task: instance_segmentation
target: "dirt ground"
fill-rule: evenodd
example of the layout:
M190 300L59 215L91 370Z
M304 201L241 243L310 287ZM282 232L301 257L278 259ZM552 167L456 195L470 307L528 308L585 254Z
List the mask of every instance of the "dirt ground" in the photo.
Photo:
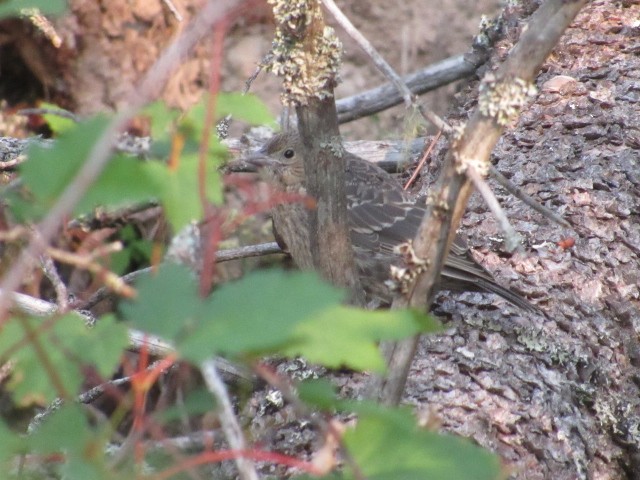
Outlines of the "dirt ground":
M177 0L173 2L185 19L180 24L161 1L136 1L114 0L101 4L92 0L72 0L71 5L72 14L56 21L55 26L64 44L55 50L42 36L33 35L33 31L13 22L4 26L7 35L0 60L6 78L0 87L1 97L21 102L43 95L48 96L50 101L80 114L89 114L118 107L143 73L198 9L203 0ZM398 72L404 74L426 66L435 61L467 52L473 35L477 34L482 14L492 16L497 12L498 0L433 2L418 0L400 2L392 8L383 0L337 2L344 12ZM269 50L274 28L267 3L244 13L225 40L224 72L222 76L223 90L240 91L260 60ZM162 96L171 105L186 109L198 100L209 80L210 44L203 42L173 75ZM384 83L384 79L359 48L339 29L345 47L344 64L336 97L348 96ZM400 138L403 134L403 106L345 126L342 131L351 139ZM280 81L271 74L263 74L253 84L252 91L268 104L273 114L278 115L281 110L279 95ZM424 97L428 106L441 114L445 113L455 87L449 86ZM243 128L240 124L231 131L237 135Z

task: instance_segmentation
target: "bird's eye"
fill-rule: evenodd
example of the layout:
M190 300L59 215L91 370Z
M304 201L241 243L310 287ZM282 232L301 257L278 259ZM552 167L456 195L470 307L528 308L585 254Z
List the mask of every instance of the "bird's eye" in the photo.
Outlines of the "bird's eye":
M284 151L284 156L286 159L290 159L294 157L295 153L293 149L288 149Z

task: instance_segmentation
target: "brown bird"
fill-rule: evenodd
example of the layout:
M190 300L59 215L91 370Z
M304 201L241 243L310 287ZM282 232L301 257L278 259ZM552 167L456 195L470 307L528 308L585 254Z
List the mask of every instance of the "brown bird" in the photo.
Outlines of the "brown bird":
M344 152L346 187L350 233L359 275L368 299L378 304L390 304L394 294L389 282L391 265L402 265L402 258L396 251L396 247L414 238L427 208L419 205L400 186L392 176L377 166L349 152ZM304 171L301 140L296 131L276 135L259 150L244 158L251 164L266 171L268 181L284 192L304 195ZM525 310L539 312L537 308L519 295L496 283L490 274L471 257L463 240L456 235L441 275L440 289L454 291L484 291L497 294L513 304ZM279 244L289 251L297 265L303 269L313 269L313 264L308 256L309 230L300 226L306 225L307 209L300 203L281 204L272 210L274 231Z

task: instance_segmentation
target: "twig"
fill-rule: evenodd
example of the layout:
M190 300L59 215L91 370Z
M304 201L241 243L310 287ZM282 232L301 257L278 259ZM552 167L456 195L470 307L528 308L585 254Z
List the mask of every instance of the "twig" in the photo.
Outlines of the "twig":
M205 450L211 445L212 445L217 436L215 431L195 431L188 435L166 438L159 441L156 440L147 442L147 448L151 450L156 450L164 451L169 447L184 452L193 452Z
M117 275L95 261L94 258L101 255L121 250L123 245L119 242L115 242L111 244L102 246L102 248L94 250L94 255L87 256L73 253L51 247L46 248L47 254L59 261L88 271L99 277L106 286L117 294L128 298L132 298L136 296L136 291L127 284Z
M372 60L375 66L389 79L403 99L406 107L408 108L415 105L415 100L411 91L404 81L384 59L371 44L355 27L332 0L321 0L324 5L333 15L336 20ZM436 127L440 129L446 129L445 123L438 115L422 106L417 109L425 119L433 122Z
M223 262L245 258L273 254L284 253L275 241L261 244L242 247L236 249L220 250L216 253L216 262ZM82 309L91 309L100 302L108 298L111 294L111 290L103 286L95 292L88 300L78 307ZM119 278L122 282L130 285L140 276L150 273L155 267L149 267L129 273Z
M68 307L69 294L65 284L64 284L51 257L45 253L40 256L40 264L45 276L49 279L53 286L56 293L57 303L60 311L66 311Z
M102 301L110 297L112 290L106 286L99 289L86 301L76 306L83 310L89 310ZM130 273L120 277L120 281L128 285L132 284L140 276L150 273L154 270L154 267L148 267Z
M413 183L417 177L420 173L425 163L431 152L435 146L441 135L442 131L441 129L437 134L431 141L428 147L424 153L419 163L414 170L413 174L403 187L404 190L407 190Z
M131 377L123 377L117 379L111 380L96 386L78 395L76 399L77 403L89 404L104 394L108 387L117 387L131 383ZM47 406L45 410L35 415L29 423L27 431L29 434L33 434L51 414L58 410L63 406L65 401L61 398L56 398ZM155 362L147 368L146 371L152 371L157 367L160 362Z
M504 235L505 247L508 252L512 253L516 250L521 248L521 236L515 230L510 223L504 211L501 207L493 192L484 179L473 166L469 165L466 171L468 177L482 196L485 202L492 212L498 221Z
M360 32L342 12L334 2L333 0L321 0L323 4L332 14L338 23L343 27L346 32L365 52L369 56L380 72L388 78L393 84L402 97L407 108L411 106L413 102L412 93L402 79L384 59L382 56Z
M33 115L53 115L68 119L78 123L82 120L79 116L69 111L61 109L47 108L29 108L20 110L15 114L24 116Z
M541 204L532 198L519 188L516 186L503 175L493 166L491 166L490 173L498 182L502 186L514 196L533 209L552 221L564 227L571 228L569 222L556 213Z
M26 154L22 154L17 157L13 159L5 161L0 162L0 170L4 171L5 170L11 170L25 162L27 159Z
M482 83L478 106L471 116L461 136L457 138L448 153L437 186L433 192L427 214L413 243L414 253L429 265L427 272L418 272L408 297L400 296L394 299L393 308L414 308L427 311L432 302L438 277L472 190L471 182L464 173L466 166L479 159L488 163L490 152L499 138L505 125L512 121L519 114L519 109L525 102L535 75L562 34L586 1L546 0L532 16L521 37L506 60L497 71L486 76ZM389 354L390 375L382 382L380 398L384 403L397 405L401 399L409 369L419 338L418 336L386 347Z
M165 3L171 12L179 22L183 22L183 17L177 9L173 4L174 3L170 0L163 0L163 3Z
M433 124L438 130L443 132L449 136L452 132L452 127L443 119L431 110L426 108L421 104L418 105L418 110L422 117Z
M29 237L31 233L29 229L22 225L17 225L9 230L0 231L0 241L5 242L14 242L20 239Z
M246 443L240 426L235 415L232 403L230 399L226 388L219 375L215 362L212 360L207 360L201 364L200 369L207 387L214 395L217 401L220 412L219 416L221 425L231 449L241 451L246 449ZM258 480L258 475L251 460L238 456L235 461L239 471L240 478L246 480Z
M224 262L244 258L274 254L285 253L276 242L269 242L267 243L259 244L241 247L234 249L219 250L216 254L216 262Z
M421 70L402 77L403 81L414 95L421 95L453 82L473 75L478 67L485 61L485 57L475 57L471 60L463 55L458 55L435 63ZM403 97L393 84L391 82L350 97L341 99L336 102L338 114L339 123L345 123L369 116L397 105L403 101Z
M20 11L25 16L27 16L30 21L39 31L44 37L48 39L55 48L59 48L62 44L62 39L56 31L52 23L44 16L40 12L38 8L25 8Z

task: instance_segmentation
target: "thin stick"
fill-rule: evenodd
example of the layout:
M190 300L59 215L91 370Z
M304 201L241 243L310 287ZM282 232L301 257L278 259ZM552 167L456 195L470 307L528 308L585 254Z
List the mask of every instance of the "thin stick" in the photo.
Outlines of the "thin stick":
M510 223L504 211L489 186L484 179L473 166L469 165L466 171L467 176L473 183L475 187L481 194L485 202L490 209L497 220L503 232L505 240L505 247L508 252L511 253L520 248L521 250L521 236L518 234Z
M231 449L236 450L245 450L247 444L238 421L235 415L232 402L229 397L227 389L218 372L215 362L212 360L207 360L201 364L200 369L208 389L215 395L220 412L219 417L221 425ZM245 458L238 456L235 460L241 479L246 480L258 480L258 475L253 462L249 458Z
M564 227L571 228L569 222L553 211L545 207L525 193L521 189L516 186L498 171L495 167L491 166L490 171L491 174L496 180L502 186L510 193L514 196L533 209L552 221Z
M275 241L267 243L253 245L242 247L235 249L221 250L216 253L216 262L220 263L228 261L272 254L282 254L284 253ZM111 295L111 290L106 287L101 287L85 302L78 307L82 309L90 309ZM155 267L149 267L128 273L119 279L124 283L131 284L138 278L143 275L150 273Z
M384 59L380 54L349 20L332 0L322 0L323 5L330 11L338 23L344 28L347 33L369 56L378 69L384 75L393 83L402 96L406 107L410 107L413 102L413 95L402 79Z
M171 0L163 0L163 3L165 3L171 12L179 22L183 22L183 17L172 2Z
M430 143L429 147L426 150L421 159L419 163L416 167L410 179L406 183L402 189L407 190L413 183L421 171L426 161L442 133L442 130L440 130Z

